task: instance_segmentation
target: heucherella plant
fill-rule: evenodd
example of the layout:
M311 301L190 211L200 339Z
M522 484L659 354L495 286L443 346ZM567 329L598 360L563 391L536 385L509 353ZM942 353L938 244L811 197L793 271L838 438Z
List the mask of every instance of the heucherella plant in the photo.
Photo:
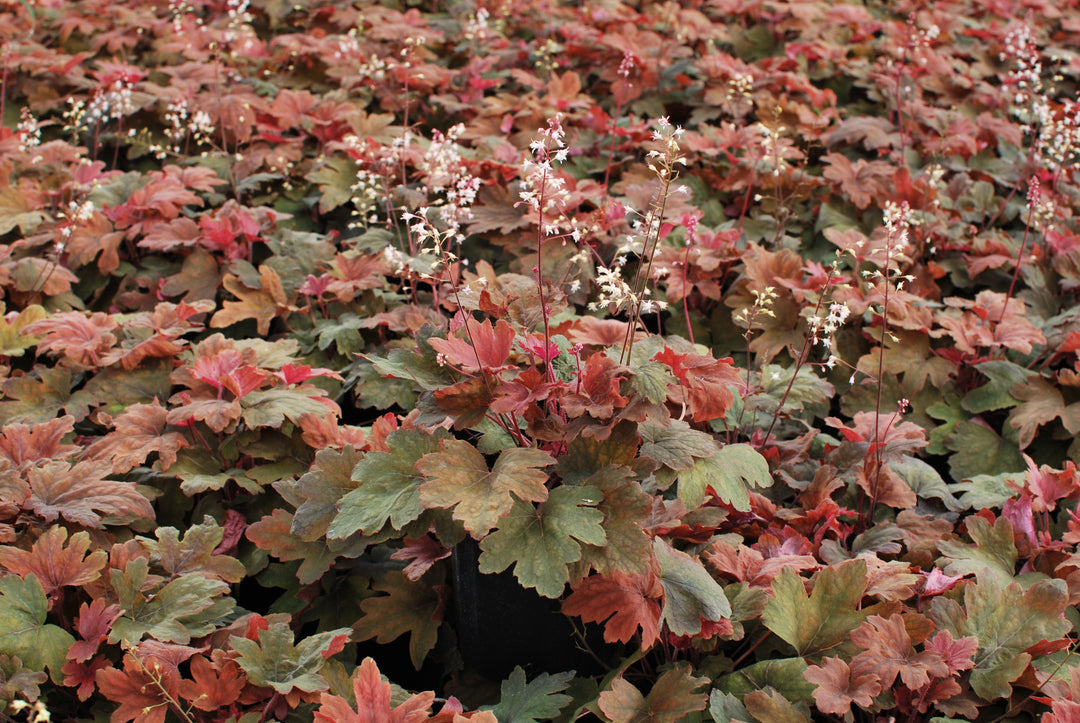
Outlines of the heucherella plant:
M1080 380L1077 8L1040 1L506 3L53 0L0 3L0 717L9 720L219 723L377 721L943 722L1072 721L1080 705Z

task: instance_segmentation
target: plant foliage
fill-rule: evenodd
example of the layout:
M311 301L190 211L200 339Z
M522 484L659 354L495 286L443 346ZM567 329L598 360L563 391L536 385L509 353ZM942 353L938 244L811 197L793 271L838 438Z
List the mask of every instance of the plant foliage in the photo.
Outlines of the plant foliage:
M667 721L1074 720L1080 707L1080 440L1080 103L1080 9L1074 1L545 2L44 0L0 3L0 699L4 719L212 723L270 721Z

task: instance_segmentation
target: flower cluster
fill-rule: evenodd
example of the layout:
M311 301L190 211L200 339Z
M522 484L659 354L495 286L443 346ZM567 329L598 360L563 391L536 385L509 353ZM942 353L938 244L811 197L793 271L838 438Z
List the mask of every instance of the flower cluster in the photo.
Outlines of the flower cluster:
M774 286L767 286L762 290L751 290L754 300L752 304L740 310L733 315L733 320L739 325L745 327L746 331L744 335L748 338L752 332L757 315L775 318L775 313L772 308L775 301L778 297Z
M169 0L169 10L172 20L172 29L175 35L182 35L186 29L186 24L189 18L193 18L193 25L197 28L203 25L202 18L197 15L196 8L187 0Z
M37 121L33 116L29 108L23 107L20 111L20 120L17 126L17 131L20 140L19 147L20 152L25 153L41 144L41 131Z
M81 203L73 200L64 207L58 210L57 215L58 224L56 230L59 237L55 242L54 251L58 255L64 251L68 240L76 227L89 222L93 217L96 209L93 201L88 200Z
M188 137L196 144L210 144L215 128L212 120L209 114L202 110L196 111L192 114L187 100L182 99L170 103L165 114L165 120L168 125L164 132L169 142L168 147L157 144L151 144L150 149L158 159L164 158L169 152L176 154L181 153L181 144Z
M469 19L463 28L463 37L468 40L475 40L482 41L488 38L490 32L488 24L490 13L486 8L480 7L475 12Z
M550 122L547 129L538 129L539 136L530 143L532 158L526 157L522 163L522 180L519 192L520 202L536 212L543 236L552 236L569 232L577 242L581 233L566 219L565 210L569 196L564 179L556 174L554 164L560 164L567 159L569 151L564 141L565 133L561 121L561 114L557 114Z
M480 186L480 179L469 173L461 156L457 140L466 128L463 124L456 124L444 134L437 130L433 131L432 141L424 156L421 167L425 173L428 192L443 196L435 204L438 208L441 219L447 226L456 242L460 243L464 238L461 228L462 224L472 219L470 208L475 199Z
M135 112L135 107L132 94L132 83L126 79L118 78L106 87L100 88L94 94L86 110L86 122L91 125L112 120L119 120Z
M809 324L812 343L819 344L829 351L829 356L825 363L826 368L833 369L840 359L833 353L834 343L834 335L847 320L850 315L850 310L846 303L833 301L830 305L826 317L814 316L809 319Z
M356 174L357 179L350 187L350 201L353 207L353 216L355 220L349 223L350 228L364 228L379 221L378 209L385 196L383 180L379 175L367 169L358 168Z

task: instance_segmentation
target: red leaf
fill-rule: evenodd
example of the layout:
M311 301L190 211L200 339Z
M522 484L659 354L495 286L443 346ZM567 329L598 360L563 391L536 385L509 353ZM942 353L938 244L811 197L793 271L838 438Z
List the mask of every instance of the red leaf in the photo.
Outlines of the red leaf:
M928 684L932 678L943 678L949 676L949 669L941 655L933 651L914 653L911 639L905 627L904 618L897 613L887 619L877 615L872 615L850 634L850 640L866 651L855 658L865 658L867 664L877 677L883 687L891 687L898 673L906 687L916 689Z
M164 723L169 706L166 694L171 695L175 700L178 695L178 681L163 677L160 684L154 682L140 664L130 653L124 656L122 671L112 667L98 670L96 676L98 687L104 696L119 705L110 718L110 723L124 723L129 720L138 723Z
M621 383L628 369L601 352L590 355L581 373L579 391L563 396L563 406L569 416L578 417L586 413L597 419L609 419L616 408L623 408L629 400L619 393Z
M1039 513L1053 511L1058 500L1075 498L1080 492L1080 475L1074 462L1066 461L1065 471L1057 471L1047 465L1037 467L1032 459L1024 454L1028 467L1023 486L1010 482L1009 486L1022 492L1025 488L1031 495L1031 508L1033 512Z
M131 404L114 420L102 411L98 414L101 424L112 424L114 430L85 448L83 458L90 460L109 460L114 474L123 474L135 467L143 465L150 456L156 453L158 458L154 466L164 472L176 462L178 449L190 446L183 435L174 431L166 432L168 412L155 398L151 404Z
M408 560L412 561L402 570L411 581L417 581L439 560L448 558L453 551L428 534L417 539L406 538L404 546L393 553L390 558L397 560Z
M280 371L272 373L288 385L299 383L317 377L328 377L343 381L342 377L338 373L326 368L313 368L309 365L294 365L289 363L282 366Z
M723 417L734 400L734 394L728 386L742 383L731 358L717 359L708 356L695 354L677 354L666 346L664 350L652 358L668 365L682 384L683 393L668 394L672 401L688 403L694 422L704 422Z
M267 377L250 364L246 364L240 353L233 349L226 348L209 357L201 356L195 360L191 373L195 378L210 384L218 390L227 389L237 398L241 398L251 391L258 388Z
M225 521L222 541L212 554L235 556L237 546L247 527L246 517L236 509L227 509Z
M928 573L924 579L924 586L923 595L937 595L947 591L956 585L963 577L962 575L952 576L945 575L940 569L935 567Z
M448 339L429 338L429 344L445 358L447 362L467 371L493 371L503 368L512 350L515 333L512 326L504 320L499 320L493 328L489 320L479 323L467 322L466 331L459 336Z
M633 576L614 571L610 576L593 575L582 581L564 602L562 609L564 614L580 616L585 622L605 622L604 639L608 642L627 642L641 629L642 649L650 648L658 639L663 589L655 574L650 570L647 575Z
M67 687L77 687L76 694L80 701L86 701L94 692L96 688L96 673L110 666L110 662L103 656L98 656L88 664L84 662L78 662L70 660L63 665L62 670L64 676L63 685Z
M951 632L943 630L925 645L925 650L937 653L942 656L950 674L955 675L974 666L974 658L979 646L979 639L974 636L966 636L954 641Z
M147 498L138 492L134 483L109 480L104 477L111 473L111 465L105 461L78 462L74 467L65 462L48 462L27 472L31 493L24 506L46 521L54 521L59 515L71 522L100 529L103 516L112 515L153 518L155 513Z
M766 558L759 550L742 545L737 548L722 540L717 540L704 555L705 559L717 569L751 585L765 589L771 589L772 580L786 567L798 571L815 569L819 565L812 555L780 554Z
M74 643L69 649L67 656L69 660L77 662L84 662L93 656L97 651L100 644L106 640L112 625L122 612L121 608L116 604L107 605L103 599L98 598L93 600L90 604L82 603L76 625L76 630L83 639Z

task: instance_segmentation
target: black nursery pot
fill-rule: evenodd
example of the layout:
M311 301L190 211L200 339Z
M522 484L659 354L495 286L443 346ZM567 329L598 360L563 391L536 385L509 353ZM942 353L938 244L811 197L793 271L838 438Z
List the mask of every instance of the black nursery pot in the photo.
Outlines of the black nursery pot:
M502 680L517 666L522 666L529 678L540 672L552 673L568 670L583 672L601 672L599 662L584 650L568 618L559 612L559 601L540 596L534 590L522 587L509 570L496 574L481 574L478 570L479 546L471 538L455 546L451 557L454 598L454 614L459 647L466 666L493 680ZM585 632L590 650L602 657L612 649L603 642L598 628L589 625Z

